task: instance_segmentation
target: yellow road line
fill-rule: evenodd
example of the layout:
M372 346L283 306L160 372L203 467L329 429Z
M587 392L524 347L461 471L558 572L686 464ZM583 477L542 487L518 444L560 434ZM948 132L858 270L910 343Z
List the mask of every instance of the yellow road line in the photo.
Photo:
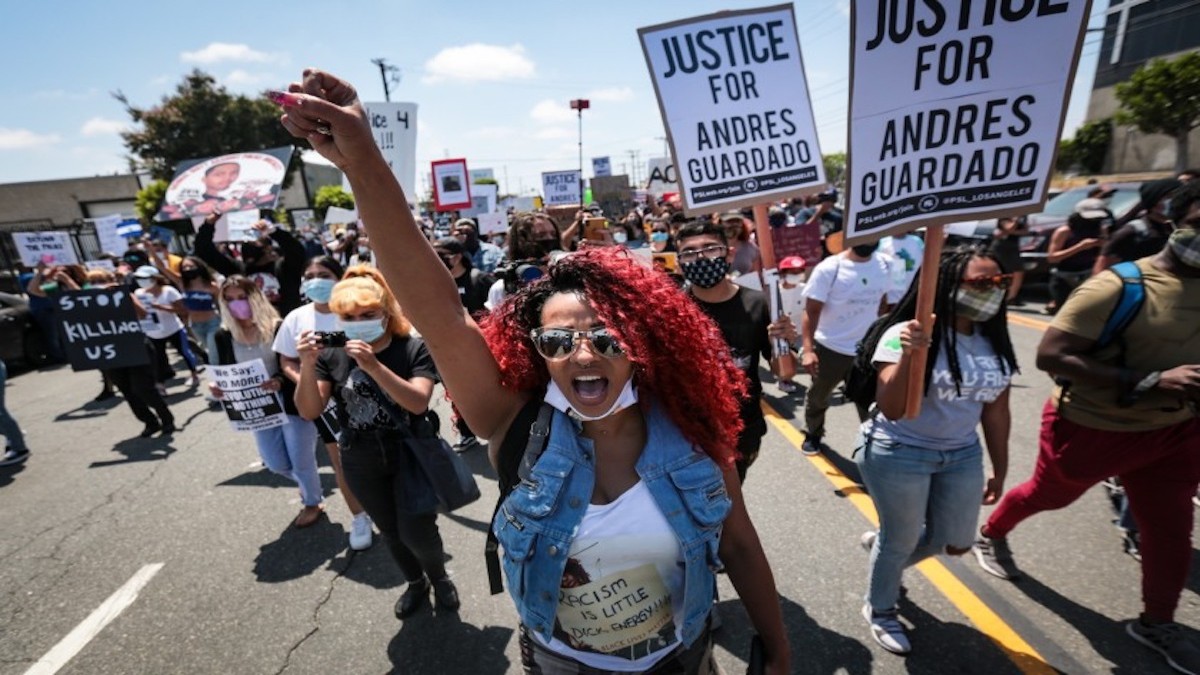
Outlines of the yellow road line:
M1008 321L1011 323L1043 331L1051 325L1049 321L1041 320L1017 314L1008 314Z
M917 569L983 633L991 639L1025 675L1055 675L1058 671L1049 665L1039 653L936 558L929 558L918 565ZM878 517L872 501L859 484L849 478L823 455L806 457L828 480L831 484L874 525L878 526ZM804 440L804 435L764 400L760 404L768 420L798 449Z

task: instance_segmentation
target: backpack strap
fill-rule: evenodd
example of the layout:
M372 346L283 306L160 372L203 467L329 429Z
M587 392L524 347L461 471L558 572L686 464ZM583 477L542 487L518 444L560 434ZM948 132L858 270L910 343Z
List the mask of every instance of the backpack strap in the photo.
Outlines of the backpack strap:
M1122 292L1119 300L1107 319L1101 333L1094 346L1093 351L1099 350L1119 340L1139 311L1145 300L1145 289L1140 268L1133 262L1123 262L1109 268L1122 280Z
M491 595L495 595L503 592L503 583L498 551L499 543L492 528L492 524L499 513L505 500L519 481L531 479L533 468L546 448L554 410L548 403L541 402L535 419L529 427L521 458L516 472L518 480L510 482L511 476L506 476L504 457L498 458L498 467L500 494L488 525L485 549L485 558ZM520 433L521 418L529 416L520 413L514 423L515 429L509 431ZM501 449L501 455L505 447L509 447L514 438L506 438Z

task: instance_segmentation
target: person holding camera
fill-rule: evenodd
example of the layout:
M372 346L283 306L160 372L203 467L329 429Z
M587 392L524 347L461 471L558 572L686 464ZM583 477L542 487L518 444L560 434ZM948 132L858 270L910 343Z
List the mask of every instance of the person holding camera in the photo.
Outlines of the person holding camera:
M216 348L214 364L227 365L261 359L270 377L261 387L262 391L280 394L289 420L282 426L253 432L260 457L268 469L297 483L303 507L293 523L298 529L314 525L323 513L324 504L315 451L317 433L311 419L299 416L294 400L295 384L284 375L278 355L273 351L272 344L281 323L281 317L252 279L241 275L231 275L220 285L219 304L223 325L215 336ZM210 383L210 390L214 398L221 399L225 395L216 385Z
M339 319L340 333L304 331L296 341L301 365L295 405L306 419L317 419L333 397L341 429L340 450L345 479L378 527L408 585L394 607L396 617L403 619L428 605L431 585L438 608L452 611L459 607L458 593L445 568L445 553L436 520L437 500L428 481L404 441L417 421L426 422L433 388L439 376L423 340L411 336L411 327L381 276L348 277L335 286L328 304Z

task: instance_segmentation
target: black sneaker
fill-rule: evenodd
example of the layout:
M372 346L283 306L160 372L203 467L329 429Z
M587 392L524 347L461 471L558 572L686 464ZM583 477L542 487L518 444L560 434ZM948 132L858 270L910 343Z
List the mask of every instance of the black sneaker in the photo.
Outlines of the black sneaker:
M481 444L480 443L476 436L464 436L451 447L457 453L464 453L477 447Z
M159 432L163 428L157 421L152 423L147 423L142 432L138 435L142 438L148 438Z
M429 604L430 585L427 580L422 579L416 582L410 582L395 605L394 610L395 616L399 619L403 619L411 615Z
M173 421L169 422L162 426L161 435L163 437L169 437L176 433L178 430Z
M25 462L31 454L28 449L17 451L9 447L0 460L0 467L14 466Z
M1127 633L1138 642L1160 653L1171 667L1180 672L1190 675L1200 675L1200 649L1184 634L1183 627L1177 623L1145 624L1139 619L1127 623Z
M455 586L448 576L440 580L437 580L432 583L434 598L439 609L448 610L457 610L460 606L460 600Z
M1021 572L1016 566L1006 539L985 537L981 535L976 541L973 547L973 551L978 562L982 569L992 575L1005 580L1015 580L1020 578Z
M821 443L822 437L817 435L806 434L801 447L801 452L806 456L814 456L821 453Z

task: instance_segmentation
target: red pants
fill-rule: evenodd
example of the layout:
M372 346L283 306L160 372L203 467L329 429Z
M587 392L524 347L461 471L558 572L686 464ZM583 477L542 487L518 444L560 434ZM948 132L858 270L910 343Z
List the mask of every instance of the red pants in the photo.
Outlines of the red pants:
M1044 408L1037 463L1032 478L1008 491L983 528L988 537L1003 538L1023 520L1042 511L1067 507L1092 486L1110 476L1120 476L1140 533L1140 548L1142 556L1142 588L1145 616L1154 621L1171 621L1188 574L1192 552L1193 498L1200 483L1200 419L1195 418L1163 429L1141 432L1116 432L1091 429L1061 418L1049 401Z

